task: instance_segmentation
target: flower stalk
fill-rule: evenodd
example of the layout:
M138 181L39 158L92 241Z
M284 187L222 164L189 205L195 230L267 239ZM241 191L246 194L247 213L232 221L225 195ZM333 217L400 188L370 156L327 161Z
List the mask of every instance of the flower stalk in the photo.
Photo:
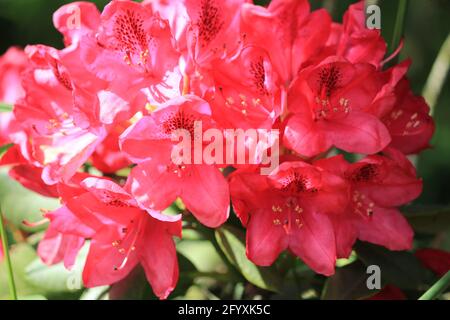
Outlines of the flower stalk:
M1 210L0 211L0 232L2 244L4 251L5 262L7 270L8 276L8 283L10 291L11 299L13 300L17 300L17 294L12 267L11 261L9 253L9 249L8 242L5 225L4 226L3 216Z
M418 299L421 300L432 300L437 298L441 294L449 287L450 283L450 271L449 271L439 280L429 289Z
M405 20L408 3L408 0L399 0L395 24L393 34L392 36L390 49L392 52L396 50L397 46L399 45L404 34ZM398 55L397 58L398 60Z
M441 48L434 62L430 73L427 79L425 86L423 90L423 95L425 99L429 105L430 109L430 114L433 115L435 107L447 77L448 72L450 68L450 33L446 39Z

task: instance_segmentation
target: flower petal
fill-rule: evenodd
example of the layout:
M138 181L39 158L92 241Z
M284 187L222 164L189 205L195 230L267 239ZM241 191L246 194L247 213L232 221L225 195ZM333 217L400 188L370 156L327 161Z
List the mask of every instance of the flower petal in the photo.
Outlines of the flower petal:
M177 224L181 230L181 220L174 223L162 222L150 217L147 220L139 252L139 258L154 292L160 299L165 299L173 290L176 286L179 273L175 244L172 238L172 235L168 229L168 224Z
M319 125L312 120L311 115L300 113L291 117L288 121L285 130L283 140L284 144L289 148L307 157L311 157L326 151L332 146L332 142L328 137L325 131L321 129Z
M269 266L276 260L280 253L287 249L289 241L284 230L281 226L274 226L273 212L267 210L261 209L254 212L250 217L247 230L247 245L246 250L248 258L256 264L262 266Z
M312 213L305 210L301 220L302 224L301 228L294 229L294 233L291 237L289 243L289 248L309 266L316 272L328 276L334 274L336 258L336 241L332 223L326 215L319 213Z
M179 177L166 165L166 161L161 162L160 159L154 159L143 163L133 169L130 175L129 180L131 191L136 200L143 208L150 209L150 213L154 218L165 221L174 221L180 218L177 216L169 216L161 214L153 210L162 210L166 208L181 195L181 182Z
M107 225L97 232L95 236L91 241L90 248L86 261L82 276L84 285L89 288L99 286L112 284L126 277L129 273L138 263L138 259L134 250L128 254L120 252L119 248L113 245L114 241L121 239L121 235L117 227ZM130 250L125 246L124 251ZM130 245L129 240L126 245ZM138 232L137 230L133 230L133 232ZM133 236L130 231L131 238Z
M201 223L209 227L214 228L218 227L228 219L230 206L230 199L228 183L220 171L215 166L205 165L190 165L188 169L190 173L187 173L182 181L182 190L181 197L186 206Z
M373 215L368 219L360 219L356 222L356 226L358 229L359 239L365 241L384 246L391 250L407 250L411 249L414 232L402 214L396 209L390 209L375 207L373 211Z
M327 134L333 142L336 147L346 151L365 154L373 154L378 152L385 148L390 143L391 139L388 131L381 121L372 115L360 112L350 112L347 117L339 119L335 119L327 124Z

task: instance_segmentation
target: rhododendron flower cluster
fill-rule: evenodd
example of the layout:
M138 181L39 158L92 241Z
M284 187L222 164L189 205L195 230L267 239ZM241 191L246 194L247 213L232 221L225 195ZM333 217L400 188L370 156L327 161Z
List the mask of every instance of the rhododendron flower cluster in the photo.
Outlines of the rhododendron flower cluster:
M366 28L363 1L349 7L341 23L334 22L326 9L311 11L308 0L273 0L267 8L245 0L148 0L141 2L114 0L101 12L90 2L74 2L57 9L52 21L64 38L64 49L58 49L42 45L27 46L23 52L10 51L1 59L0 68L21 68L21 87L5 96L0 89L0 100L14 104L13 112L2 117L1 140L16 144L7 163L13 165L9 174L26 187L47 196L61 198L61 208L44 214L51 223L37 251L46 264L62 262L71 269L80 250L88 240L89 252L83 271L83 283L88 287L113 284L126 277L138 264L142 266L155 294L165 299L176 286L179 274L174 237L181 237L183 215L167 215L163 211L180 198L188 213L206 227L217 228L226 222L231 211L236 214L246 229L247 256L255 265L270 266L285 249L301 259L315 272L328 276L334 274L336 259L349 257L356 239L384 246L391 250L411 249L413 231L398 209L421 195L422 184L407 156L427 149L435 128L427 104L412 92L406 74L412 61L407 60L387 68L387 48L379 30ZM181 130L190 133L194 147L207 151L207 143L196 144L195 124L200 120L203 130L213 128L225 133L229 129L278 130L280 149L279 166L267 175L260 172L263 163L173 163L172 153L178 142L173 140L174 131ZM0 82L14 83L18 73L6 72ZM9 63L8 55L20 55L20 67ZM131 169L125 180L114 173L127 168ZM343 154L356 154L359 160L350 163ZM261 159L266 148L256 148L256 159ZM252 141L247 137L241 141L250 150Z

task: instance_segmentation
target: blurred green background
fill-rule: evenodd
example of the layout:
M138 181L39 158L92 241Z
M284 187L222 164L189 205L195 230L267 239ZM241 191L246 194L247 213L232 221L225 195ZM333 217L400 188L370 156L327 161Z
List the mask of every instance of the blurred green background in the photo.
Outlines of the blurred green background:
M440 48L450 31L450 0L410 0L405 24L405 46L400 58L412 57L413 64L409 72L409 76L416 95L421 93L433 63ZM51 16L53 12L62 5L71 2L67 0L0 0L0 52L4 52L9 46L15 45L22 46L39 43L62 48L61 35L53 28ZM450 96L448 78L435 107L434 113L437 129L432 142L433 148L422 153L418 160L418 169L425 182L424 192L417 203L450 205ZM397 0L381 0L377 2L382 8L382 30L387 42L390 43L398 2ZM356 1L344 0L311 0L313 9L323 6L332 9L334 20L340 20L348 5ZM101 9L109 0L94 0ZM270 1L256 1L262 5Z

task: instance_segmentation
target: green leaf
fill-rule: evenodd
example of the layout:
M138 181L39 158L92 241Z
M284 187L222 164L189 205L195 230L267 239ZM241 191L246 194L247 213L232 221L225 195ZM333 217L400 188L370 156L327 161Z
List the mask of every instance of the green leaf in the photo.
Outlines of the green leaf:
M344 258L338 259L336 261L336 267L341 268L351 264L355 261L357 260L357 256L355 252L353 250L348 258Z
M13 143L9 143L9 144L2 145L0 148L0 158L3 157L4 154L13 146L15 145Z
M225 266L223 262L213 246L210 241L204 240L186 240L185 234L185 230L183 230L183 239L177 243L177 251L183 255L195 266L194 270L195 269L201 272L219 272L224 270Z
M0 104L0 112L11 112L13 110L13 106L9 104L1 103Z
M13 300L17 300L17 292L14 279L14 275L9 252L9 248L10 248L8 239L8 235L6 230L2 212L0 207L0 229L1 245L4 252L3 257L5 264L7 272L8 278L8 283L11 295L11 299Z
M218 297L205 288L197 285L192 285L188 290L185 295L184 299L189 300L219 300Z
M22 243L21 244L10 246L10 255L13 268L15 283L18 295L20 299L27 296L39 294L40 295L41 293L39 289L28 282L26 278L25 269L28 264L36 258L36 253L34 249L30 246L26 244ZM5 261L0 262L0 300L9 299L10 294L9 293L7 281L7 275Z
M408 6L408 0L399 0L398 3L397 13L395 23L394 30L392 36L390 48L390 49L393 53L397 47L400 43L400 41L403 36L405 24L406 13Z
M416 232L430 234L434 234L450 230L450 207L441 207L431 206L433 207L413 206L415 207L410 206L405 208L402 210L411 225Z
M428 290L418 299L420 300L432 300L440 296L449 287L450 283L450 271L449 271L440 279Z
M425 100L428 104L430 108L430 116L434 114L436 104L438 100L442 93L446 80L448 72L450 69L450 32L442 45L436 58L429 74L423 90L422 94Z
M240 273L244 276L244 278L254 285L263 289L275 292L279 291L282 281L278 276L274 268L268 267L259 267L252 263L246 256L245 239L243 232L231 226L223 226L215 231L216 240L227 258L233 266L237 268Z
M46 227L43 226L32 228L23 225L23 221L26 220L32 222L39 221L43 219L42 213L40 209L54 210L60 206L59 200L55 198L44 197L23 187L21 184L9 177L8 172L9 168L0 168L0 201L5 219L6 219L17 227L23 230L32 231L42 230Z
M366 267L361 261L357 261L336 270L335 274L327 279L323 290L321 300L356 300L368 298L372 296L378 292L378 290L370 290L367 286L367 280L369 276L366 272Z
M427 288L434 278L431 272L424 267L412 253L405 251L391 251L383 247L363 242L358 242L354 247L358 256L366 266L373 265L380 266L382 279L387 283L392 284L402 289L411 290L423 290Z
M84 290L82 295L80 296L79 300L104 300L107 298L108 294L109 286L98 286L100 287L95 287L88 289Z
M47 298L45 296L37 294L33 295L25 296L20 297L20 300L31 300L35 301L38 300L47 300Z
M60 297L59 293L73 293L68 296L79 296L83 288L82 281L82 276L81 276L88 250L88 245L85 245L79 253L76 260L75 264L71 270L67 270L64 266L62 262L51 266L46 265L38 258L31 262L25 269L27 281L37 288L39 288L41 293L48 297Z

